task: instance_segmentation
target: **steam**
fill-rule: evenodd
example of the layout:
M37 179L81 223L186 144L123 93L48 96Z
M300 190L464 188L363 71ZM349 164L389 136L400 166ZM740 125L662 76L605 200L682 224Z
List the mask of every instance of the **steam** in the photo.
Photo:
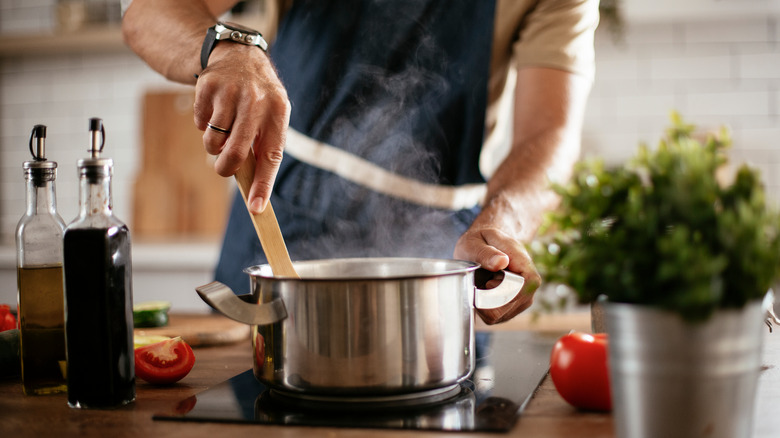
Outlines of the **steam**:
M435 99L446 94L449 84L444 78L417 67L394 73L367 66L360 71L363 80L378 92L368 92L353 113L348 113L333 122L332 143L395 173L428 183L438 183L441 165L439 152L431 147L414 132L415 122L423 118L428 124L437 123L431 114L439 103ZM332 220L339 212L324 218L330 225L329 233L307 251L307 257L317 252L316 258L327 258L353 256L402 256L451 257L455 242L463 230L463 224L454 227L451 213L408 203L379 194L334 176L329 182L344 198L334 201L344 207L342 219Z
M410 7L389 7L390 16L377 19L374 26L354 37L367 39L355 50L386 51L386 40L395 37L387 32L386 23L404 21L393 29L402 29L410 34L399 36L409 43L384 57L386 65L363 64L356 68L339 71L341 81L354 86L355 94L341 95L339 90L323 90L322 99L337 116L325 114L322 125L313 127L313 134L326 142L372 162L394 173L426 183L441 184L442 159L440 148L430 146L446 140L444 128L438 125L437 116L450 102L451 80L461 82L462 78L448 61L446 52L437 46L436 38L428 34L419 18L430 12ZM451 257L457 239L473 218L469 213L456 213L420 206L379 194L326 172L307 181L306 185L321 190L323 199L307 198L307 194L298 193L300 205L318 205L323 216L311 218L312 237L290 251L294 259L379 256L402 256ZM371 52L352 54L358 59L375 59Z

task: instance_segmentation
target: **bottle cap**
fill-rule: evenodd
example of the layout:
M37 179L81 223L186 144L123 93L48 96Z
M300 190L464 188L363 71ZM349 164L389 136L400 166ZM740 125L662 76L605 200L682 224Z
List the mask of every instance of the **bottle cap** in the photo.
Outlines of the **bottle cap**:
M105 131L102 119L98 118L89 118L90 146L88 150L90 157L78 160L78 168L91 167L107 167L109 171L111 166L113 165L113 161L109 158L101 158L100 155L102 152L105 145Z
M38 124L33 127L29 142L29 149L33 159L33 161L27 161L23 163L23 169L55 169L58 163L46 160L45 145L46 134L47 126Z

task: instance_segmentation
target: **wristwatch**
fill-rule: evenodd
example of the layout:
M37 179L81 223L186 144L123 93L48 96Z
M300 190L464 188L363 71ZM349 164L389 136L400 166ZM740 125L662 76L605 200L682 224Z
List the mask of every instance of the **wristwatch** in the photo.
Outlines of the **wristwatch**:
M234 23L224 22L219 22L214 26L209 28L203 43L201 53L201 66L204 70L208 63L209 57L214 48L219 41L230 41L246 45L255 46L267 52L268 44L262 36L260 32Z

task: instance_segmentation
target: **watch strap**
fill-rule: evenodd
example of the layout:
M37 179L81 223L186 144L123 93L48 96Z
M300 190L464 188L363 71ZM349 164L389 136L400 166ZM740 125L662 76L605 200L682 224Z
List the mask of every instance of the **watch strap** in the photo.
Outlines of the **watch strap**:
M207 33L202 45L200 58L201 64L201 69L206 69L210 55L214 48L217 42L217 33L214 27L209 27Z

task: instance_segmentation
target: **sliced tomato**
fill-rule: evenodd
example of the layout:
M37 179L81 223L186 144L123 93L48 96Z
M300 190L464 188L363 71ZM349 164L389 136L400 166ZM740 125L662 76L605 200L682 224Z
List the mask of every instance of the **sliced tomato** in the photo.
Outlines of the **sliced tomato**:
M150 383L157 384L172 384L184 378L194 366L195 356L190 346L179 337L177 337L137 348L134 353L136 376Z

